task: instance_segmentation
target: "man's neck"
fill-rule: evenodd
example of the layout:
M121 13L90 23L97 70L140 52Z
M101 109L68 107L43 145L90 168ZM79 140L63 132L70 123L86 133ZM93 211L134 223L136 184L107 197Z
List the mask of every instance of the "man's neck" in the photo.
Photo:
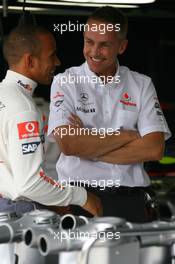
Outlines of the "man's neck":
M34 81L30 73L27 71L22 67L13 65L14 66L10 66L9 69L10 70L20 74Z
M116 63L115 68L112 69L107 72L107 71L104 73L97 73L99 74L95 73L98 77L100 77L104 84L108 83L116 74L118 69L118 65Z

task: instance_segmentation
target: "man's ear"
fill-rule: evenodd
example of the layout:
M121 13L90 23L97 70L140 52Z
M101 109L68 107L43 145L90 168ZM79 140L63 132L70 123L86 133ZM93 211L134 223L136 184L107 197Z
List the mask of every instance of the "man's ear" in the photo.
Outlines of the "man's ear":
M128 45L128 41L129 40L125 39L121 41L119 49L119 52L118 52L120 55L124 53Z
M25 65L28 69L32 69L33 68L35 63L35 58L29 53L27 53L23 56L25 56L24 61L25 59Z

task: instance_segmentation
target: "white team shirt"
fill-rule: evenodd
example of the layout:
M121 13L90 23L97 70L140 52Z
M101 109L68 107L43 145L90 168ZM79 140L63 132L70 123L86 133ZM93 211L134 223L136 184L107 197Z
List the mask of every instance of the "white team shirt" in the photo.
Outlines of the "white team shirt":
M74 67L67 69L64 73L56 75L53 81L51 89L51 97L50 112L48 133L50 136L55 127L69 124L68 118L71 112L79 116L87 128L96 128L100 131L101 128L111 128L114 130L120 128L138 131L142 137L147 134L153 132L165 132L165 140L171 135L161 109L154 86L150 78L142 74L130 70L126 67L118 65L118 69L115 76L106 84L101 83L99 78L89 69L87 62L78 67ZM57 163L57 170L59 177L62 181L72 179L73 181L84 180L89 180L94 185L96 180L100 183L101 179L114 185L116 181L122 186L148 186L150 182L149 178L143 167L143 163L138 163L125 165L111 164L100 161L96 162L89 160L85 160L75 156L67 156L62 153ZM85 82L82 76L84 76Z
M58 181L58 175L56 169L56 164L61 152L60 151L58 144L55 144L55 142L51 142L49 141L47 136L45 137L44 148L44 154L45 158L44 161L43 168L46 174L50 176L53 179L57 181ZM49 102L45 101L44 98L40 97L33 97L35 103L37 107L41 114L43 122L44 127L44 131L45 135L47 134L48 126L49 107Z
M47 205L55 205L62 206L70 204L84 205L88 196L84 188L60 188L60 185L51 178L46 175L42 168L43 156L44 127L42 118L37 109L32 98L32 94L37 84L30 79L16 72L9 70L4 80L0 84L0 123L1 121L0 130L0 193L3 197L15 200L21 199L32 200Z

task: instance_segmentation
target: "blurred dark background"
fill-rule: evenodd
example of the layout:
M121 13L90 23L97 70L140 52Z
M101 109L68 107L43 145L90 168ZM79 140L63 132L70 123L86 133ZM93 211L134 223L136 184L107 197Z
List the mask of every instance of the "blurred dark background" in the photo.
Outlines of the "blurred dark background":
M150 76L154 83L166 118L173 135L171 139L167 142L165 155L169 157L175 158L175 144L174 140L175 124L175 84L174 80L175 74L175 69L174 65L175 57L175 0L159 0L150 4L144 4L140 5L136 8L120 8L128 16L129 22L129 31L128 33L129 45L126 53L119 58L120 64L128 66L131 69ZM39 4L29 4L27 0L25 4L25 10L28 10L35 16L37 23L46 27L54 33L57 43L57 52L62 64L56 71L61 72L69 67L81 64L84 60L82 53L83 45L83 41L82 32L66 32L61 35L59 31L54 32L54 24L73 23L85 23L89 14L98 7L85 7L73 5L51 5L51 0L49 5L44 5L47 1L43 1ZM24 6L23 1L6 1L2 0L0 8L1 21L0 25L1 35L0 39L2 44L3 35L7 34L17 23L23 11L22 9ZM145 166L152 176L162 177L166 176L175 176L175 161L168 164L150 163ZM50 87L38 86L36 94L43 97L49 101ZM0 49L0 81L4 77L7 67L2 55L2 49ZM8 3L8 11L1 5Z
M174 82L175 39L175 0L158 0L154 3L141 5L137 8L124 8L120 9L129 17L129 34L128 32L129 45L127 51L120 59L120 64L124 64L134 70L148 75L152 78L157 90L159 98L162 103L164 108L168 108L167 103L173 103L168 106L173 108L175 101L175 93L173 88ZM82 32L65 32L61 35L58 31L54 32L54 24L68 23L70 21L75 24L80 23L85 23L88 16L96 7L63 6L27 4L26 0L25 8L44 7L42 11L31 11L34 15L38 23L50 29L54 34L57 41L58 55L62 62L61 68L59 66L58 72L63 71L68 67L81 64L84 60L82 53L83 43ZM7 0L8 6L7 17L3 17L2 5L0 9L1 18L1 22L3 29L3 33L6 34L18 23L19 18L22 14L22 10L11 10L11 7L21 7L23 4L17 1L13 1ZM0 68L0 79L4 78L4 73L6 69L2 56L1 55ZM48 1L40 1L43 2L50 2Z

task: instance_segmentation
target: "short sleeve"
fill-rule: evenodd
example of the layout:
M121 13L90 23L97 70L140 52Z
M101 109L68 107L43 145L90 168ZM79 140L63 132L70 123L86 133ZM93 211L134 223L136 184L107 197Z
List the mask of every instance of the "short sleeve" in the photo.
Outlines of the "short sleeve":
M159 102L155 88L150 78L149 78L145 80L145 82L141 96L141 100L139 116L138 121L138 130L142 136L152 132L164 132L165 134L165 139L168 139L171 135L171 133L169 129L163 113Z

